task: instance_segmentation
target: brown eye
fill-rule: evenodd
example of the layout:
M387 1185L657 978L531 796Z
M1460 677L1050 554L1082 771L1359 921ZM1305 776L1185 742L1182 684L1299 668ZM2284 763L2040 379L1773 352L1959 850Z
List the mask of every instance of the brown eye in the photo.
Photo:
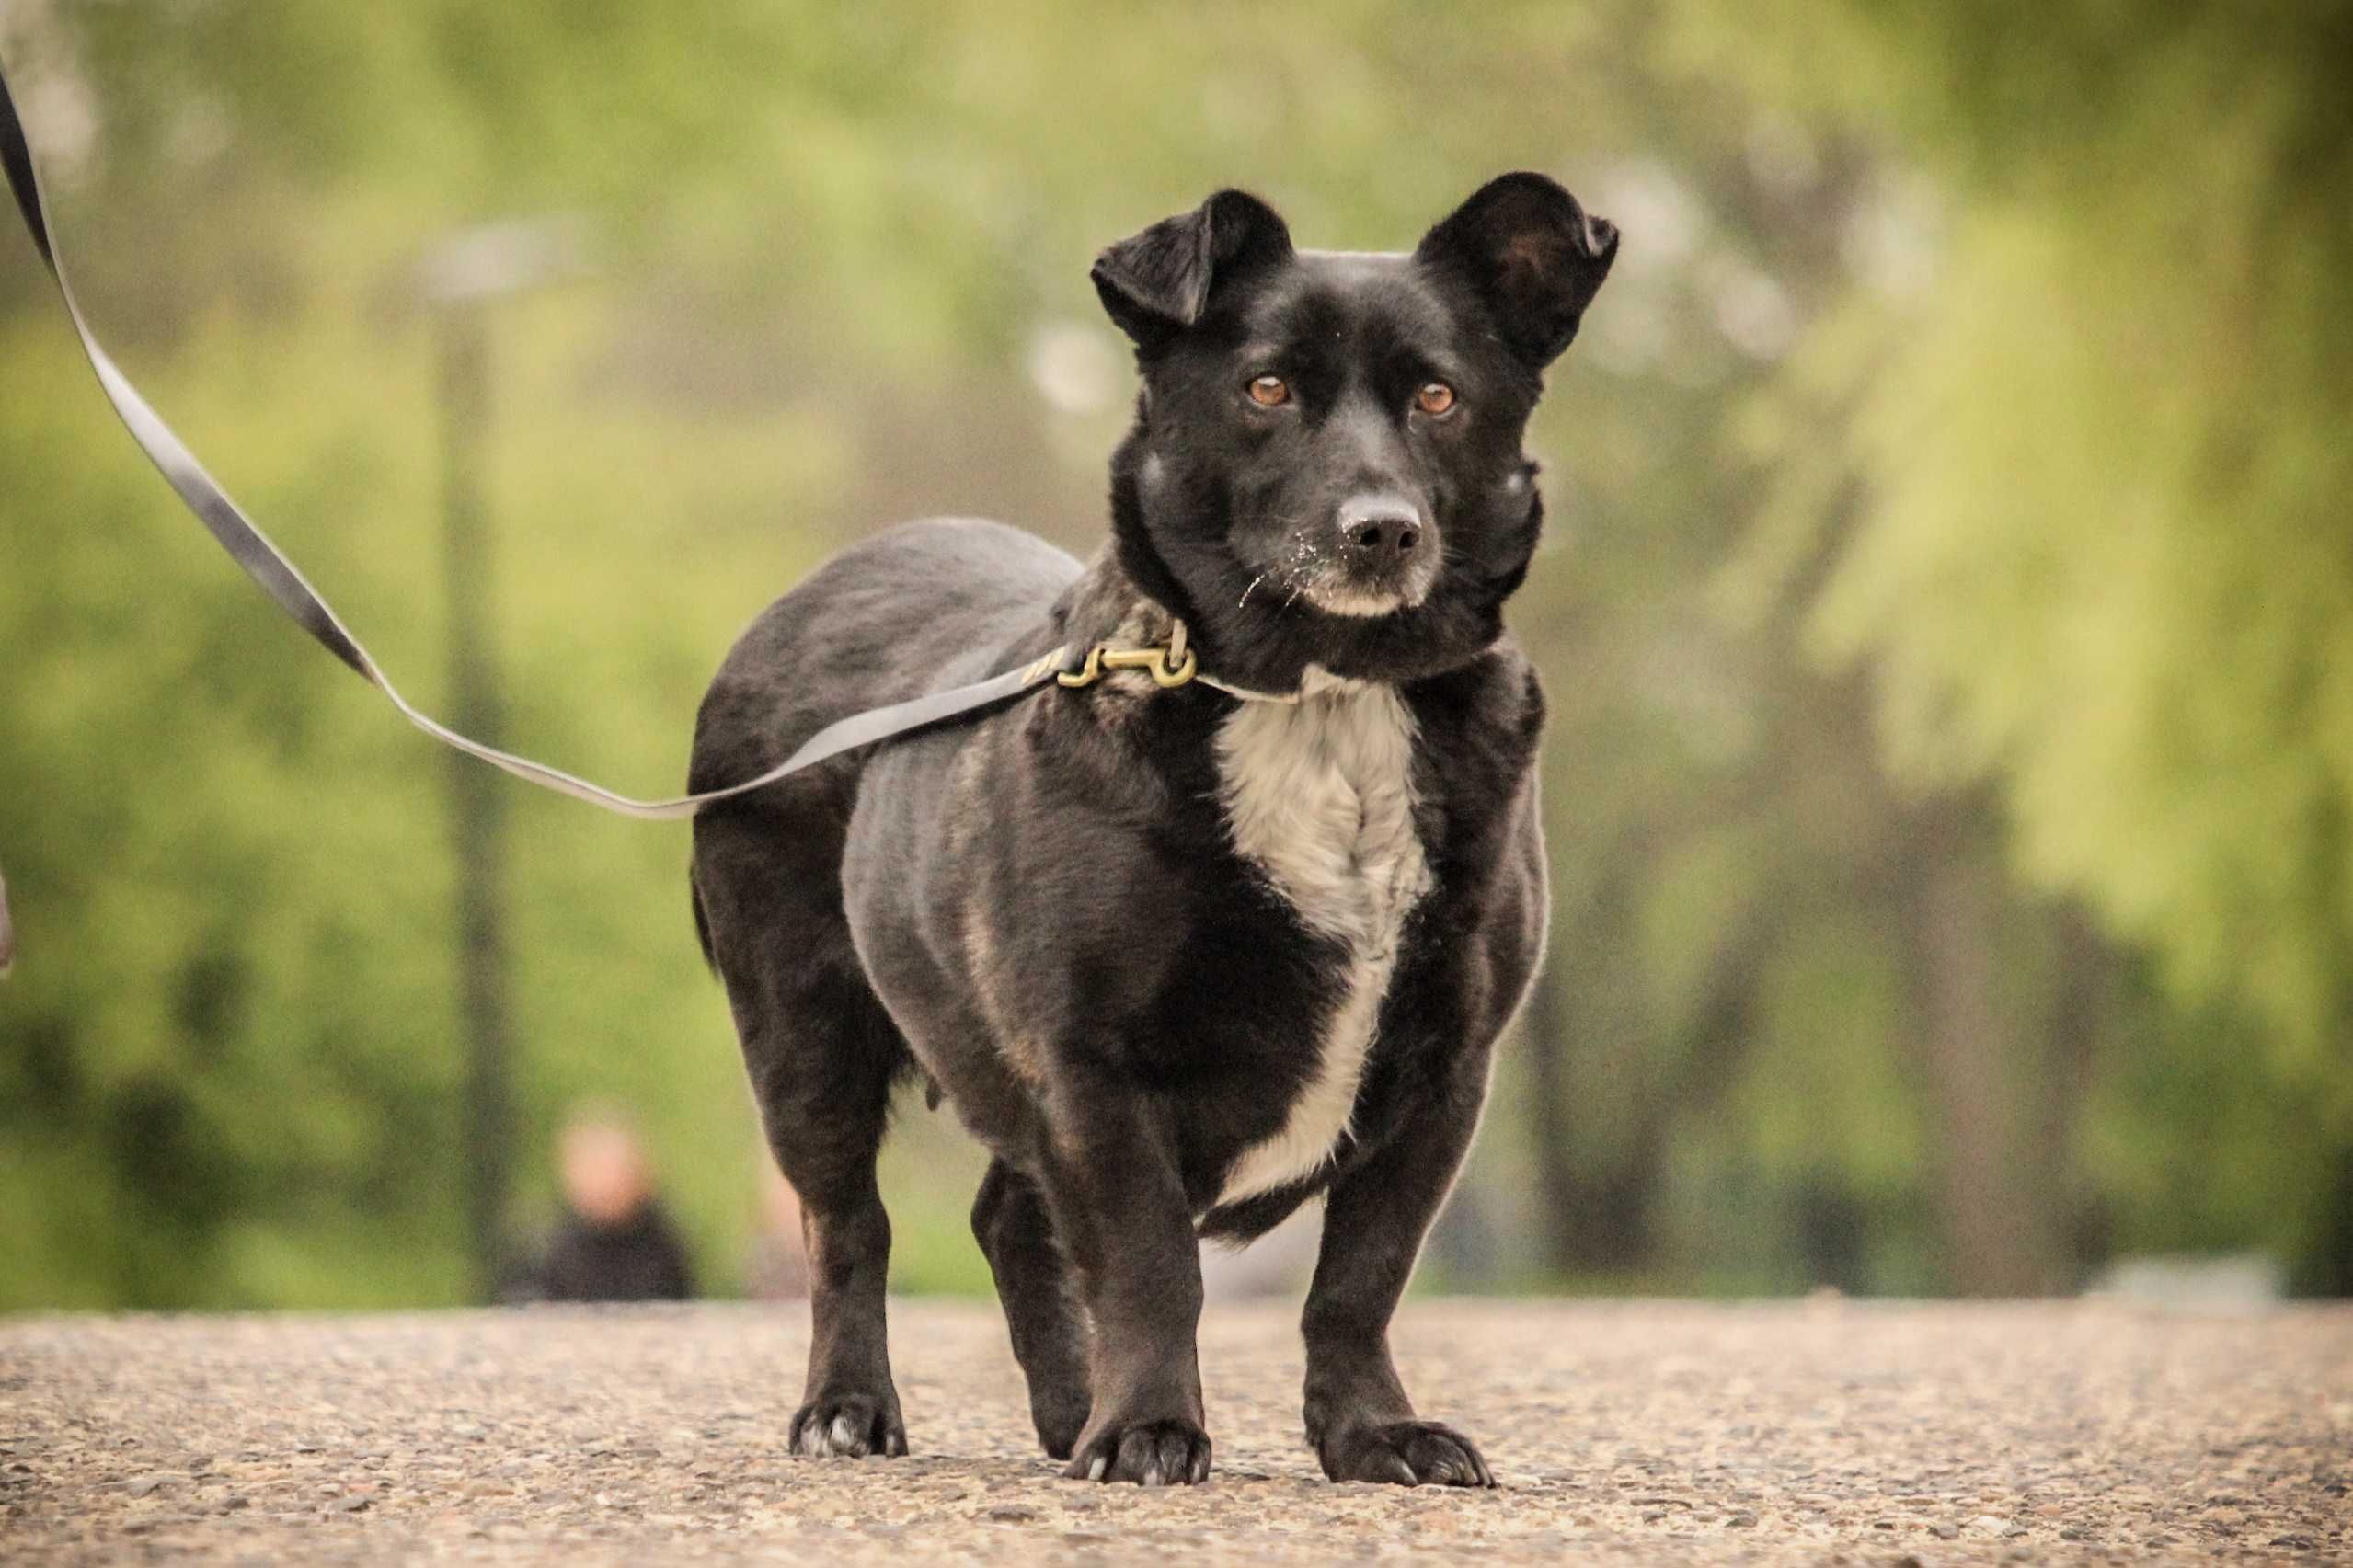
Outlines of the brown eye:
M1455 406L1456 398L1453 389L1442 383L1432 382L1425 384L1418 390L1415 400L1417 408L1424 414L1434 416L1444 415Z
M1286 382L1278 376L1268 374L1256 377L1248 384L1247 390L1253 400L1262 406L1274 407L1286 404L1291 399L1291 391Z

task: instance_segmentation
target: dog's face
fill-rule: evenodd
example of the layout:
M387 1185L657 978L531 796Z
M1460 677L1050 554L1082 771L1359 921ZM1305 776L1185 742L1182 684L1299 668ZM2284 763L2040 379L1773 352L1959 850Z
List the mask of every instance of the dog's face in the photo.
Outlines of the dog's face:
M1406 255L1295 251L1281 218L1254 197L1230 190L1104 251L1092 276L1108 312L1135 343L1144 384L1136 426L1114 460L1114 523L1122 565L1140 586L1186 617L1225 678L1284 688L1310 663L1354 678L1395 680L1435 672L1474 658L1499 635L1501 604L1522 580L1542 524L1533 468L1521 444L1547 366L1567 345L1616 253L1617 233L1545 177L1514 173L1489 183Z

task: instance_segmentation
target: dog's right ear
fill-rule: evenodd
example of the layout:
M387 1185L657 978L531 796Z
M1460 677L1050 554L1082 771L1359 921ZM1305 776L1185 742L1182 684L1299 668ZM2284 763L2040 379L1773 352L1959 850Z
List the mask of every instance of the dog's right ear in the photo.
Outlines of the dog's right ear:
M1153 351L1200 319L1216 285L1245 271L1288 258L1292 250L1290 234L1281 217L1260 200L1236 189L1218 192L1193 212L1162 221L1101 252L1092 268L1092 280L1108 315L1143 351Z

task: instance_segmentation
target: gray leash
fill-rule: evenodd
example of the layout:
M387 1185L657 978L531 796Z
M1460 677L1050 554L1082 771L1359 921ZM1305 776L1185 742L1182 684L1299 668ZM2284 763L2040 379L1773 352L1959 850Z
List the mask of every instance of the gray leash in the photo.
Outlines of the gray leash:
M90 330L58 259L33 159L4 74L0 73L0 156L16 204L58 289L101 388L136 442L237 565L320 645L380 691L409 723L434 739L534 784L626 816L654 820L687 818L707 805L752 792L849 750L973 712L1038 688L1063 669L1067 650L1060 648L1016 670L845 717L820 730L782 762L752 779L702 793L650 802L623 795L554 767L476 741L447 727L409 704L291 560L247 518L118 369ZM0 973L6 973L11 944L4 894L0 892Z

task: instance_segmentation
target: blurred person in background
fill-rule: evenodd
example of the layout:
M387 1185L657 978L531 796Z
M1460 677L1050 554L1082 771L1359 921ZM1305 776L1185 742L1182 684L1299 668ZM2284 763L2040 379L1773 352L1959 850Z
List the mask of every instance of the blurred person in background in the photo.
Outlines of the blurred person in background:
M562 1133L559 1160L566 1214L522 1284L522 1299L557 1301L682 1300L693 1295L691 1274L680 1235L657 1197L652 1168L628 1119L610 1107L593 1107L575 1112Z

